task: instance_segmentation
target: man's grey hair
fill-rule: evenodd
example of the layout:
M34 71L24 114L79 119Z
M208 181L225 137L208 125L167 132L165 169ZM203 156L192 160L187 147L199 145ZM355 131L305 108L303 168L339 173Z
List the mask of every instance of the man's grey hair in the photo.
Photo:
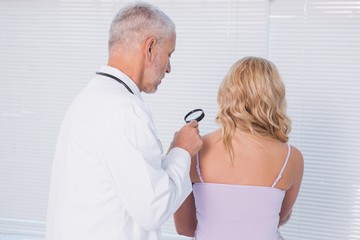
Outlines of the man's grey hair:
M142 2L136 2L128 5L120 10L113 20L110 27L108 47L111 52L112 47L119 44L125 47L130 48L136 46L149 37L155 37L160 42L175 34L175 24L167 15L158 8L148 3Z

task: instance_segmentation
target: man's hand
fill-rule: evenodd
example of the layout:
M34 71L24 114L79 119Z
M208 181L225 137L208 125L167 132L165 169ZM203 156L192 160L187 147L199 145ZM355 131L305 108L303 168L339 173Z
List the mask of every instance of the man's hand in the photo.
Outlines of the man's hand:
M182 127L179 131L175 133L173 140L170 146L169 151L174 147L178 147L182 148L187 151L188 151L191 156L195 155L201 148L203 143L203 142L199 134L198 123L195 119Z

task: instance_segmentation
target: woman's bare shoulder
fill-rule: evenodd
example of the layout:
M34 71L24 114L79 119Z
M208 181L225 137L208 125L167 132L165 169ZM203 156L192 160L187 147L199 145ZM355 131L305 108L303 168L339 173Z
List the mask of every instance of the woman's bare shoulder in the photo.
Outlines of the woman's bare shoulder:
M299 164L303 164L303 156L300 150L296 147L292 145L291 146L291 154L290 156L293 161L295 161Z
M291 144L291 149L290 160L292 167L293 171L293 175L298 182L300 183L303 175L304 167L304 159L302 154L300 150L296 147L292 145Z
M220 141L221 139L221 129L216 129L218 130L213 131L202 136L202 140L203 139L205 146L206 144L211 145L215 143Z

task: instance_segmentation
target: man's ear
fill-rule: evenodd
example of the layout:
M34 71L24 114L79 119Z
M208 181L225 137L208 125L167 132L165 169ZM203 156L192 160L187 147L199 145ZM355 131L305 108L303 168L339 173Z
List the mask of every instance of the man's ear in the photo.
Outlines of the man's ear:
M156 38L155 37L151 37L147 39L145 43L145 47L146 53L145 53L147 61L152 62L155 58L157 51L157 43L158 43Z

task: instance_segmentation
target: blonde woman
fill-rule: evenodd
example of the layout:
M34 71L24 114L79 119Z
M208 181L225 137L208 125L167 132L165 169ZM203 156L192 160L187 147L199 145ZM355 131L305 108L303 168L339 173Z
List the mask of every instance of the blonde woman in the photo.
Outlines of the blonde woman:
M297 198L302 180L304 163L302 154L298 149L288 143L291 126L290 120L286 113L285 88L280 75L275 65L266 59L257 57L246 57L236 62L231 68L220 85L217 98L219 109L216 119L221 128L215 131L203 136L203 146L197 156L192 158L191 175L193 183L193 192L176 212L174 218L177 232L182 235L193 237L197 240L241 239L262 240L270 240L281 239L278 228L289 220L293 206Z

